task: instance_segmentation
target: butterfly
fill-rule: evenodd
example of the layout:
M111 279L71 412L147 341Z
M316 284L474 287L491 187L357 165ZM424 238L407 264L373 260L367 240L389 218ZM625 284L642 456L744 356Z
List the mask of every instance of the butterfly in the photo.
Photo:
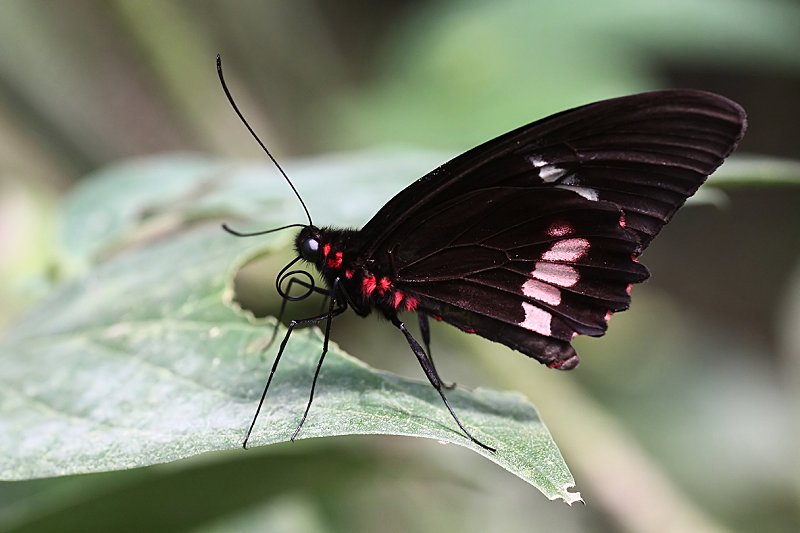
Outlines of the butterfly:
M570 342L578 335L603 336L612 314L629 309L632 285L645 281L650 273L638 259L661 229L735 148L747 129L744 108L723 96L696 90L661 90L606 100L563 111L514 130L473 148L422 177L392 198L359 230L318 227L309 222L255 233L230 232L244 237L299 226L295 240L296 258L281 271L276 284L284 302L317 293L328 298L327 310L320 315L291 321L272 367L261 403L294 327L323 323L325 335L306 410L292 438L296 438L308 413L327 348L332 319L350 308L361 317L376 312L400 331L462 433L473 442L492 452L496 449L478 440L460 421L445 394L446 387L431 358L429 317L524 353L550 368L566 370L576 368L580 359ZM317 286L308 271L290 269L301 260L314 266L326 286ZM422 343L410 332L403 317L416 312ZM290 296L294 283L304 288L304 295ZM245 438L245 446L258 414L258 410ZM223 82L223 88L243 121Z

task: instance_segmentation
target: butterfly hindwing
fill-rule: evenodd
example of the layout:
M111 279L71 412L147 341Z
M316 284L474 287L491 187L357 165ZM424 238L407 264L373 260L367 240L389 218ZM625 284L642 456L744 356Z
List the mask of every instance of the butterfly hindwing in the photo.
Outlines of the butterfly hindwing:
M607 202L591 202L570 191L554 188L534 189L501 187L465 195L468 201L450 201L415 229L420 238L401 243L394 251L395 284L398 288L419 298L421 306L448 322L505 344L548 363L575 355L568 344L576 334L603 335L610 312L625 310L630 302L629 285L647 278L647 270L631 258L638 248L638 235L620 225L621 213L617 207ZM492 194L491 202L477 200L488 192ZM466 222L462 214L464 208L470 208L470 218ZM558 340L547 351L541 348L552 340Z

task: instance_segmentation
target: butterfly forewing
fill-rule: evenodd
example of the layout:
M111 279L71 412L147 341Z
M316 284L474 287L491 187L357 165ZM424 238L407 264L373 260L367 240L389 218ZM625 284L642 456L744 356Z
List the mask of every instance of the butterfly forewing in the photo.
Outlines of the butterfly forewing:
M629 308L631 285L649 277L637 258L663 226L733 149L745 130L744 112L737 104L716 95L695 91L662 91L609 100L562 112L499 137L461 155L412 184L384 206L359 234L359 261L374 264L377 270L391 273L394 287L419 299L419 308L456 326L519 350L553 367L572 368L579 362L569 342L578 334L598 336L605 332L610 314Z
M597 192L600 199L612 201L625 210L632 229L641 233L643 247L735 147L745 130L745 113L738 104L714 94L689 89L645 93L598 102L556 114L493 139L451 160L405 189L386 204L361 231L368 245L363 253L370 256L406 235L406 222L418 220L427 211L448 200L470 191L500 185L576 187Z

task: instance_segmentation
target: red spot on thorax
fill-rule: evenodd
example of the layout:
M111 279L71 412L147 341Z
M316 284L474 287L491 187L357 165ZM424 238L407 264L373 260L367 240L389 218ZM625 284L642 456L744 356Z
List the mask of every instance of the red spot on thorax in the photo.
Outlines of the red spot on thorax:
M395 291L393 297L393 305L395 309L399 308L403 300L404 296L400 291Z
M327 243L325 244L324 244L322 249L323 253L323 257L327 257L330 253L331 249L331 244Z
M380 279L380 280L377 284L377 289L379 294L381 295L385 294L387 290L391 287L391 282L388 278L384 277Z
M327 267L333 269L337 269L341 267L343 258L343 254L340 250L334 253L333 257L328 257L327 262Z
M365 297L370 297L376 288L377 284L374 276L367 276L362 281L362 292Z
M417 308L418 302L417 298L411 297L407 297L405 300L405 307L407 311L413 311ZM441 319L441 317L438 318Z

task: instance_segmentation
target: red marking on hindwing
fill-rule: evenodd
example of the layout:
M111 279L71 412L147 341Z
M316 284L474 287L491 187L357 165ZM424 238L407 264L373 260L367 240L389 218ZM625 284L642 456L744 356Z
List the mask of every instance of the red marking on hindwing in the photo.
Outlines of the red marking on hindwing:
M374 276L367 276L362 281L362 292L365 297L370 297L376 288L377 284Z
M333 269L337 269L341 267L343 259L343 254L340 250L334 253L333 257L328 257L327 262L327 267Z
M562 365L566 362L562 360L558 360L553 362L546 365L547 367L552 369L556 369L562 366Z
M352 270L348 269L345 272L345 276L347 279L351 279L352 278L354 274Z
M418 302L417 298L411 297L407 297L405 300L405 307L407 311L412 311L416 310L418 303ZM441 320L441 316L436 319Z
M432 315L430 315L434 320L438 321L442 321L444 319L441 316L437 315L430 314Z
M631 294L632 288L632 284L628 284L626 288L626 292L629 296Z
M631 256L631 260L636 263L640 262L639 261L638 254L636 253L632 253Z
M324 244L322 249L323 253L323 257L327 257L329 254L331 250L331 244L327 243L325 244Z
M475 329L473 328L467 328L463 329L464 332L469 334L473 334L475 333Z
M613 314L613 312L609 310L610 311L607 311L604 317L605 322L607 322L608 323Z
M399 308L403 300L404 296L400 291L395 291L393 297L393 305L395 309Z
M623 212L620 216L619 221L619 226L623 228L625 228L627 223L626 222L626 221L624 213Z

